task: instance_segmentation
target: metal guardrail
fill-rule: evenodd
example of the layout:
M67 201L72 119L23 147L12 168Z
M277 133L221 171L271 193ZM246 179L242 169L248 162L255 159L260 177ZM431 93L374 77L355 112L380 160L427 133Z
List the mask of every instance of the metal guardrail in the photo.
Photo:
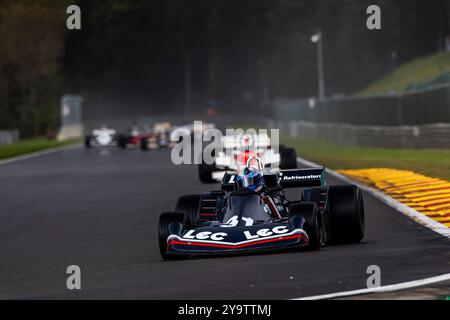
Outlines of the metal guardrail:
M322 101L298 100L279 100L275 101L270 109L270 117L279 120L292 120L323 123L341 123L357 125L367 125L386 126L423 125L435 123L450 123L450 86L445 86L427 90L423 90L397 95L392 95L361 97L330 98Z
M450 124L434 124L418 126L383 126L357 125L333 123L323 123L299 121L269 121L269 127L280 128L282 133L293 137L299 137L325 140L339 144L355 146L365 146L387 148L450 148Z

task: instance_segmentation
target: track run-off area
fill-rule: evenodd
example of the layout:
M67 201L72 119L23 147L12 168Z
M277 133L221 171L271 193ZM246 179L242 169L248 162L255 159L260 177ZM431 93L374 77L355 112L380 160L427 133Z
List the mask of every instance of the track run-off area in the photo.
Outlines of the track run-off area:
M164 261L160 258L157 239L157 225L160 212L173 210L178 196L218 189L220 185L203 185L198 181L196 166L176 166L171 163L169 150L146 152L110 148L86 150L80 147L59 151L0 165L0 299L51 298L77 299L86 298L165 299L291 299L366 288L368 266L377 265L381 270L381 285L387 285L434 277L450 272L450 243L448 239L412 220L369 194L364 192L366 215L366 236L361 244L325 247L318 252L290 252L214 258L201 258L184 261ZM78 265L81 269L81 290L68 291L66 268L71 265ZM344 183L329 176L329 184ZM300 193L290 193L290 197L299 197Z

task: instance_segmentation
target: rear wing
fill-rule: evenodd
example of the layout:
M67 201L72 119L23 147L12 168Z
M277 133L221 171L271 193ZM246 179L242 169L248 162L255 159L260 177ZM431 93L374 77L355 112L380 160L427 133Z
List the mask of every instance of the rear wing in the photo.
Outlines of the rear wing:
M225 173L225 174L222 180L221 186L221 190L227 192L231 192L234 190L236 175L234 174Z
M268 174L264 175L265 185L270 188L300 188L320 186L325 188L326 184L326 173L325 168L313 168L309 169L282 170L274 174ZM236 175L232 174L226 173L222 181L221 187L223 191L230 192L234 190Z
M281 170L279 173L280 183L283 188L299 188L319 186L326 187L326 173L325 168L313 168L309 169L303 169L285 170Z

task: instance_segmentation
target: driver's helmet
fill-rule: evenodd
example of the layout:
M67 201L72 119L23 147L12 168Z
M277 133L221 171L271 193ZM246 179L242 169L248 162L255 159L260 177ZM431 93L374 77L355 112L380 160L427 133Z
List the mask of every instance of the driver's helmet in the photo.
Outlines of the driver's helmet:
M263 188L263 184L264 184L262 175L258 169L251 167L246 167L242 170L241 174L236 177L236 183L239 189L240 188L244 188L251 191L258 192Z

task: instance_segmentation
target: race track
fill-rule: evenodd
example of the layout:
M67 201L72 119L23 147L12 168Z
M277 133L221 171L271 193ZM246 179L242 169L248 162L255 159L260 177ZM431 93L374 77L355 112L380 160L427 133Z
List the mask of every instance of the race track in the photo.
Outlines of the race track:
M159 257L157 238L157 223L160 212L172 210L179 195L208 191L211 186L204 186L198 180L195 166L176 167L171 164L169 151L141 152L137 150L99 149L87 150L77 148L0 166L0 299L49 298L77 299L84 298L192 299L283 299L365 288L367 276L366 270L369 265L380 265L382 272L382 285L425 278L450 272L450 241L414 222L365 193L367 235L363 244L327 247L318 252L284 253L166 262ZM66 268L70 265L80 265L82 272L82 291L69 291L66 287ZM332 184L338 182L330 178Z

